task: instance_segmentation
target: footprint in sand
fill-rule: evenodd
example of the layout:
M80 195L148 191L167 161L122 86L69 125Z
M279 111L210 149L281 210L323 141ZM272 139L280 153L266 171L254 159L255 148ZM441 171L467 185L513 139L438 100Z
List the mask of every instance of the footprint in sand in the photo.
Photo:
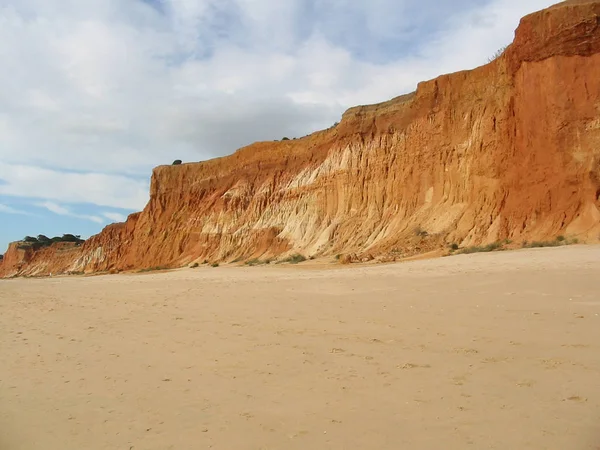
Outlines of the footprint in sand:
M572 396L565 399L563 399L563 401L567 401L576 402L580 403L587 402L587 398L582 397L578 396Z
M406 363L402 365L398 365L397 368L404 370L410 369L425 368L431 368L430 364L422 365L411 363Z

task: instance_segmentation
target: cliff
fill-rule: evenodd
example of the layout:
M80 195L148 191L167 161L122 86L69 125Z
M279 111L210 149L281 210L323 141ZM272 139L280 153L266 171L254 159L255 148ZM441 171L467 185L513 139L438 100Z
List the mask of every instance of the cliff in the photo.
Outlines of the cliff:
M199 163L157 167L153 172L149 202L143 211L130 216L126 223L111 225L76 249L51 248L25 255L12 245L0 266L0 275L37 275L51 272L125 270L162 266L177 267L196 261L229 261L282 256L297 252L311 257L353 253L362 256L410 255L440 249L451 243L473 245L508 239L516 241L553 238L560 234L596 241L600 233L600 28L600 0L564 2L521 19L514 41L500 58L478 69L446 75L418 85L417 91L382 104L352 108L345 113L339 125L299 140L257 143L222 158Z

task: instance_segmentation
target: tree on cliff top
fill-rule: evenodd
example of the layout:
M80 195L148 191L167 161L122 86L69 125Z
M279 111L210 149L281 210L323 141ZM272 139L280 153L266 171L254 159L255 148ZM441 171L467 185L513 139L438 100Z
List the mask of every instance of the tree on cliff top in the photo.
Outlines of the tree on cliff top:
M70 242L75 244L80 245L84 242L80 235L65 234L61 237L57 236L49 239L46 235L40 235L37 237L25 236L22 242L37 249L40 248L47 247L57 242Z
M51 239L44 235L38 235L37 237L37 241L41 243L51 243L52 241Z
M61 239L62 242L83 242L83 241L80 236L80 235L67 234L63 234L62 238Z

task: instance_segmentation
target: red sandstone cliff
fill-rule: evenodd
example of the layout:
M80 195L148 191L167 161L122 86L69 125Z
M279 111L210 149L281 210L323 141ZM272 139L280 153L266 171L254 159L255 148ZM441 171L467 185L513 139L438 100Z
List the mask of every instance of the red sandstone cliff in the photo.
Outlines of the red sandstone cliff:
M221 261L278 256L297 251L308 256L347 253L384 255L393 250L406 255L439 248L453 242L468 245L493 242L500 239L527 240L552 238L560 234L596 241L600 231L600 25L600 1L571 0L521 19L514 41L500 58L485 66L420 83L416 92L381 104L348 109L338 126L295 141L256 143L229 156L201 163L157 167L153 172L149 202L143 211L129 217L126 223L111 225L80 247L67 249L52 248L26 255L12 245L0 266L0 275L29 275L75 271L97 271L165 266L177 267L199 260ZM416 228L427 231L428 238L415 238Z

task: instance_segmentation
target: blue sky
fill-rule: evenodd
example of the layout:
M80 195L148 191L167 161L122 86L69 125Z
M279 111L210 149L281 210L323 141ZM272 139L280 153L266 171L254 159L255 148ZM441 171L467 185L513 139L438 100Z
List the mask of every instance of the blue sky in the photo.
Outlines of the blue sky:
M142 209L147 201L151 168L177 160L198 161L227 154L250 142L300 136L332 125L349 106L382 101L413 90L418 82L444 73L477 67L499 48L509 43L521 16L553 4L546 0L368 0L65 0L0 0L0 55L2 62L0 100L0 254L11 241L30 235L95 234L110 222L123 220L130 212Z

